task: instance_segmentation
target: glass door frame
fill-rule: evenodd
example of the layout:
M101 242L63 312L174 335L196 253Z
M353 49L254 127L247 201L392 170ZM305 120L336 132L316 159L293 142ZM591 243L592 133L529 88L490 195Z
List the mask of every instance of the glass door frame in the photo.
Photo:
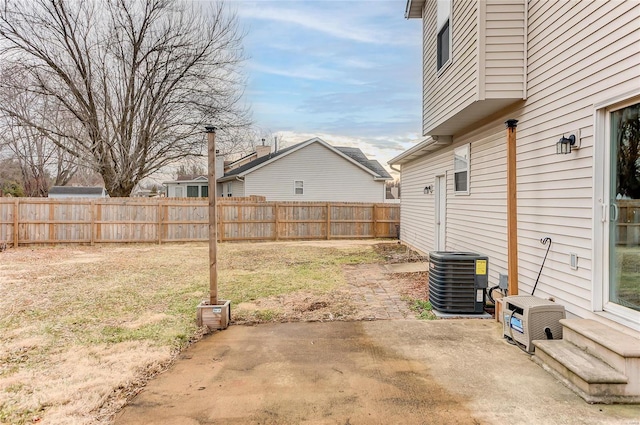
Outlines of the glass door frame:
M592 240L593 246L593 285L592 306L594 311L634 329L640 330L640 312L609 301L610 287L610 236L610 225L614 207L611 202L615 196L611 194L611 172L612 164L611 131L610 124L612 112L634 104L640 102L640 89L633 92L625 93L595 105L594 160L594 202L593 227L594 231Z

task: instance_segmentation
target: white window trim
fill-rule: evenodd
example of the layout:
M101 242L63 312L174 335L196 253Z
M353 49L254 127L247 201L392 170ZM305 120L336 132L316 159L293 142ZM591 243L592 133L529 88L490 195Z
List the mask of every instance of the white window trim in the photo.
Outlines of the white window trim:
M471 151L470 146L472 144L468 143L457 147L453 149L454 159L453 170L453 186L455 195L470 195L470 157ZM456 190L456 176L457 172L463 172L466 170L455 170L455 154L458 150L466 148L467 154L467 164L466 171L467 175L466 190L462 191Z
M450 0L450 8L449 12L448 19L444 21L441 25L436 25L435 42L436 40L436 69L437 73L436 76L439 77L449 68L452 63L453 59L453 48L452 50L453 42L453 26L452 22L453 8L453 0ZM442 28L448 20L449 26L449 55L448 59L444 62L440 68L438 68L438 36ZM436 2L436 17L437 15L438 2Z
M304 181L302 180L294 180L293 187L293 194L296 196L303 196L304 194ZM300 189L302 189L302 193L297 193L295 190L299 188L296 186L297 183L302 183L302 187L301 185Z

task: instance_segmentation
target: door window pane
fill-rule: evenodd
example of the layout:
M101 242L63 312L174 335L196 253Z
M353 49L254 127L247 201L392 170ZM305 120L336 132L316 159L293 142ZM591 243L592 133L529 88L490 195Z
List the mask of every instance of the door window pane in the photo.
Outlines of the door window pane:
M631 106L612 112L610 118L611 127L610 131L612 155L610 192L614 198L610 200L612 207L610 225L610 262L609 301L632 309L640 311L640 102Z

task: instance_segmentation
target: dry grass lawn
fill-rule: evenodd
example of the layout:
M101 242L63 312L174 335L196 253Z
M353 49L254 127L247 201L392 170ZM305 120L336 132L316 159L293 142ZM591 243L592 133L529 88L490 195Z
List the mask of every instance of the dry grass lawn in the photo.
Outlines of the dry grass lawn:
M114 412L151 376L167 367L178 352L202 334L195 324L196 305L208 295L208 244L18 248L0 252L0 423L23 424L32 423L79 424L109 423ZM339 243L275 243L219 245L219 294L221 299L231 299L234 305L250 305L289 294L307 306L301 309L294 304L292 309L315 311L318 303L308 302L316 295L330 296L344 281L341 265L377 262L382 259L371 247L372 241L354 241ZM287 320L287 310L236 309L232 311L236 322ZM349 307L347 299L334 311L327 311L320 318L338 319L348 313Z

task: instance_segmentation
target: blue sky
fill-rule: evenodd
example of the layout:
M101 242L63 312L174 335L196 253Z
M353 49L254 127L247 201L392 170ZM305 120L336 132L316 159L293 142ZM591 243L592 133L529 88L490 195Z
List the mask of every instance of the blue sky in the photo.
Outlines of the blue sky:
M404 20L405 0L340 1L336 0L295 1L256 1L234 0L230 5L237 10L241 26L247 33L244 42L247 59L244 69L248 82L245 97L251 108L255 124L264 131L279 134L288 145L313 137L320 137L331 145L360 147L368 156L384 164L419 140L421 127L421 20Z

